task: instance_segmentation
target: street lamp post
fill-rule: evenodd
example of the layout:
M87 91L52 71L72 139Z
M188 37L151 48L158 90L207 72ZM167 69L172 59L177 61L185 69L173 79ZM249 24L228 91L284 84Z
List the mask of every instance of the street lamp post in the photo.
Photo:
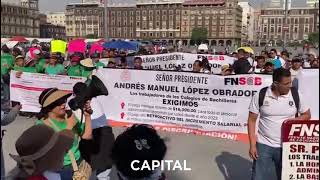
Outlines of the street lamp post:
M282 27L286 27L284 30L284 36L283 40L284 38L283 45L283 49L286 49L287 39L288 24L287 22L288 16L288 0L285 0L285 15L284 26Z
M108 40L109 36L108 38L108 0L104 0L104 14L105 12L104 17L104 28L105 30L104 29L105 33L105 40Z

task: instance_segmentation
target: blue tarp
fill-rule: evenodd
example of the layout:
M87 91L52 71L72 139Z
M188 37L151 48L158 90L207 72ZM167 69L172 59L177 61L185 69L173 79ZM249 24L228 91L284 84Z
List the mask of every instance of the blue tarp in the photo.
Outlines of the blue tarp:
M135 50L135 52L138 48L137 44L135 43L133 43L125 41L115 41L111 42L108 42L104 43L103 47L105 48L120 49L131 50Z

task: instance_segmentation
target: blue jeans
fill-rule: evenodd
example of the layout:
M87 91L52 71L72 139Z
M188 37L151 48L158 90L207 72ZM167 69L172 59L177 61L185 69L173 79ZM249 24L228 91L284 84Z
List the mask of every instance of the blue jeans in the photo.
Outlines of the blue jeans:
M66 166L64 167L56 173L59 173L60 174L61 180L72 180L74 170L73 172L73 170L72 166Z
M281 180L282 162L282 148L276 148L268 146L263 144L257 143L257 150L258 158L253 163L252 180L272 180L275 176L277 180Z

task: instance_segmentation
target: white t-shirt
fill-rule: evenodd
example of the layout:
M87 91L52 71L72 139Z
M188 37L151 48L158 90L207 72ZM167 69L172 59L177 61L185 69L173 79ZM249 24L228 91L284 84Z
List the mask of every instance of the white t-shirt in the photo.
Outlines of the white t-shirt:
M249 111L256 114L260 114L258 125L258 129L257 142L273 147L282 147L281 135L281 131L282 123L286 120L295 118L296 111L297 109L294 103L294 100L290 90L287 95L283 95L278 97L274 96L271 90L271 87L269 87L266 93L263 104L260 110L259 105L259 93L255 94L250 104ZM304 113L309 109L304 102L302 94L299 91L300 102L299 113Z
M299 70L293 70L291 67L290 69L292 80L303 70L302 66Z
M108 125L107 123L107 119L103 109L103 104L101 98L104 96L99 96L91 99L91 103L90 104L93 111L93 112L91 116L92 124L91 123L92 129L94 129L106 126ZM80 109L73 111L73 112L78 119L81 120L81 117L82 113ZM84 123L85 118L83 115L83 119L82 123Z

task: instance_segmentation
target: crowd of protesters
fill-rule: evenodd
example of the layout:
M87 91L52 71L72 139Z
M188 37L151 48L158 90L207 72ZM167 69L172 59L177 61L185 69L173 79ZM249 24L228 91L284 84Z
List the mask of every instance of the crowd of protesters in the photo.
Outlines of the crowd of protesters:
M289 52L285 51L279 52L275 49L271 49L269 52L263 51L259 54L255 56L249 52L244 49L239 49L238 51L228 55L234 58L234 64L225 64L221 66L221 75L242 74L248 74L252 73L261 74L273 74L273 70L280 68L289 69L294 77L303 69L308 68L319 68L319 58L316 52L312 50L306 53L307 57L303 57L303 55L293 56L295 57L290 57ZM193 65L193 72L211 73L210 65L207 59L203 57L203 60L196 60Z
M164 141L151 126L143 125L136 125L128 129L115 139L112 132L108 127L104 128L98 124L98 120L92 121L96 117L106 120L105 116L93 115L92 111L93 101L87 101L83 109L84 123L80 123L79 118L76 113L67 109L66 103L68 98L73 95L55 88L50 88L43 91L38 99L41 106L41 111L37 116L38 120L34 126L24 132L16 142L17 155L10 155L18 164L18 172L14 179L26 179L30 180L41 179L64 180L75 179L76 169L86 167L91 172L82 176L88 179L94 172L95 179L106 179L113 163L116 168L118 180L165 180L165 175L159 170L134 172L130 166L132 160L148 161L157 160L163 160L167 149ZM125 68L143 69L141 58L129 54L123 51L111 50L105 50L101 53L96 52L91 54L77 52L66 56L60 53L51 53L48 47L43 47L34 42L32 52L18 47L10 49L6 46L2 46L1 63L1 121L6 107L10 106L9 95L10 71L15 70L18 78L25 72L53 75L63 75L84 77L88 80L92 77L94 69L102 67L127 69ZM279 52L275 49L271 49L268 53L264 51L255 57L244 49L240 49L230 54L221 53L218 55L228 55L235 59L234 64L224 64L221 68L221 75L244 74L254 73L271 74L277 69L288 69L294 78L304 68L319 68L319 58L315 52L308 52L308 58L304 59L300 56L291 57L288 51ZM212 74L212 70L208 59L204 58L200 60L195 60L192 72ZM11 114L11 123L21 105L16 105ZM139 55L151 54L153 53L141 48ZM104 58L108 59L107 65L99 61ZM128 58L133 58L133 65L129 65ZM101 150L104 154L93 152L93 150ZM162 49L161 53L168 53L167 49ZM177 71L182 71L181 67L177 66ZM108 149L99 149L100 145ZM100 160L104 165L97 165ZM109 133L105 136L101 134ZM109 144L102 144L108 142Z

